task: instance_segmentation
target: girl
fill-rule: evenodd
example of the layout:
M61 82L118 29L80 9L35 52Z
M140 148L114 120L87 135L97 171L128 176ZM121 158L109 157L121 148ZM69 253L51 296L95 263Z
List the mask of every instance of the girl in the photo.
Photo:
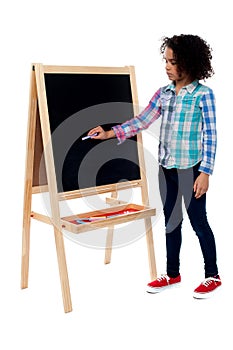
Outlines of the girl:
M120 143L147 128L160 117L162 118L160 133L159 154L159 184L165 218L167 261L167 273L147 284L147 292L156 293L175 285L181 283L180 267L181 229L183 217L182 210L182 197L191 224L199 240L200 245L204 260L205 279L194 291L194 298L206 298L212 295L221 285L216 259L216 249L214 236L207 220L206 211L206 194L209 184L209 175L213 173L216 149L216 131L215 98L212 90L198 81L211 77L214 73L211 64L211 49L205 41L197 35L182 35L163 38L160 51L165 61L166 74L171 83L157 90L146 108L137 116L120 125L114 126L111 130L105 131L99 126L89 131L88 135L98 134L92 138L102 140L117 137Z

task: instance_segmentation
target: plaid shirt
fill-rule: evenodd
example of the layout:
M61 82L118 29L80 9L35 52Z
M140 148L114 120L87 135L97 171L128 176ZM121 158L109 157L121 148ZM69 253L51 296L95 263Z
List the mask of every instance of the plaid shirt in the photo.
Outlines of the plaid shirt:
M119 125L113 127L114 132L120 143L147 128L156 120L161 116L162 120L160 131L159 156L159 163L166 168L175 168L184 169L192 167L201 161L199 171L209 174L213 172L216 149L217 136L216 131L215 97L212 90L208 87L199 83L196 79L195 81L181 89L176 96L174 83L161 88L156 92L145 109L137 116Z

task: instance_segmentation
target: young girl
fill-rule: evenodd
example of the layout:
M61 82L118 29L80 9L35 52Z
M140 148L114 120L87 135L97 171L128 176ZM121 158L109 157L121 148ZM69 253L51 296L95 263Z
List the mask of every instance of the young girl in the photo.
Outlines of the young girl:
M160 133L159 154L159 183L165 219L167 260L167 273L147 284L147 292L156 293L181 282L180 269L181 228L183 218L182 209L182 198L183 198L190 222L199 240L200 245L204 260L205 279L194 291L194 298L206 298L212 295L221 285L216 259L216 249L214 235L208 223L206 213L206 194L209 184L209 176L213 172L216 149L216 135L215 98L212 90L198 81L211 77L214 73L211 64L212 55L209 45L197 35L183 35L163 38L160 51L164 58L166 71L170 84L159 89L154 95L145 109L137 116L120 125L114 126L111 130L105 131L99 126L89 131L88 135L98 134L92 138L104 140L110 138L117 137L120 143L147 128L160 117L162 118Z

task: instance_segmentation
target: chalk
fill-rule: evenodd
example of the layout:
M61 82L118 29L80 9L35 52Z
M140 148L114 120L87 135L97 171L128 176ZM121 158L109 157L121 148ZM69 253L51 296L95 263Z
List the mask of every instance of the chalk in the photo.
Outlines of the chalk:
M94 133L94 134L83 137L82 136L82 140L84 140L89 139L98 135L98 133Z
M83 224L91 222L98 221L101 219L106 219L107 217L105 216L103 217L89 217L79 218L74 221L78 222L76 223Z
M107 216L97 216L95 217L89 217L89 220L92 221L100 220L108 218Z

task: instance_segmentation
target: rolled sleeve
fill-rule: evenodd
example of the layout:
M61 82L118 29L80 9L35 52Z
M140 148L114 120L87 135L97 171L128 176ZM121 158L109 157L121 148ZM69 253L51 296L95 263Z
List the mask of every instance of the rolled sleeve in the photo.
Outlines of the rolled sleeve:
M115 135L118 140L118 144L119 144L123 143L126 139L126 136L122 127L120 126L122 125L117 125L113 127L112 128L113 132L114 130Z

